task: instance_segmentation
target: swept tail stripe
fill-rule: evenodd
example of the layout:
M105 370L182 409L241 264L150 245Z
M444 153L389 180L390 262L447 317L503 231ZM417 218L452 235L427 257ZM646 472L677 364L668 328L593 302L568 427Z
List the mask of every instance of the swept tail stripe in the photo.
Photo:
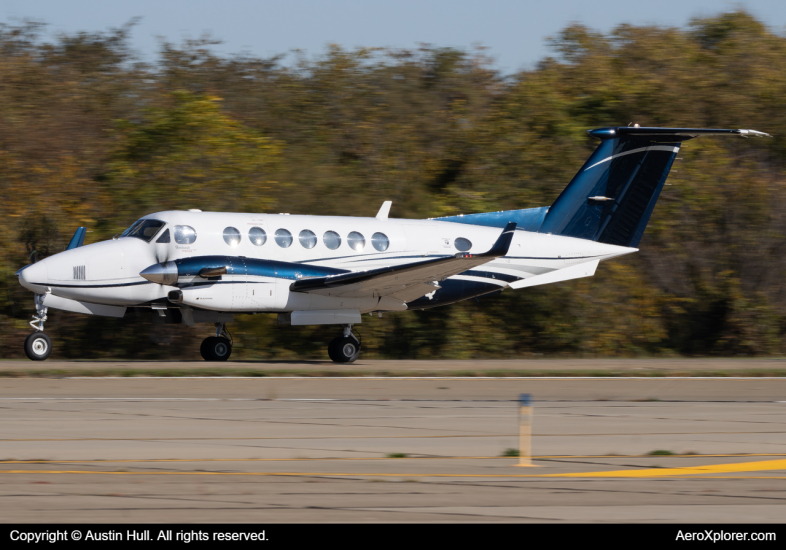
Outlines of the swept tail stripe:
M664 146L652 146L640 148L635 149L614 155L608 157L588 167L584 171L588 170L603 163L608 162L616 158L636 153L647 151L665 151L675 153L679 152L679 147L669 146Z

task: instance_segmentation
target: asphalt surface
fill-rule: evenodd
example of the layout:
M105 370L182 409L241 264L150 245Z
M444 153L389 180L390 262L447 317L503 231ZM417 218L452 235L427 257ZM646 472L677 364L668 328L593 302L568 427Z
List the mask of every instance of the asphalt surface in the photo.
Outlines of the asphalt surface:
M455 379L317 378L0 378L0 480L0 518L6 522L622 522L782 522L786 513L786 379L615 378L575 379ZM533 449L535 467L518 467L519 458L499 456L519 446L518 396L522 392L534 398Z

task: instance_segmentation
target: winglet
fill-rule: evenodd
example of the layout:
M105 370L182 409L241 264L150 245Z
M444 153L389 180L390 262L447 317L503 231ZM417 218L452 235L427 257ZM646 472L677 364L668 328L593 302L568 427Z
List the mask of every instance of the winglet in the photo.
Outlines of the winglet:
M455 255L458 257L490 257L495 258L504 256L508 253L515 231L517 225L516 222L509 222L505 227L496 241L489 251L481 254L476 254L462 253Z
M387 219L392 205L392 201L384 201L376 216L377 219L382 220Z
M86 233L86 227L78 227L74 235L65 250L70 250L79 247L83 245Z

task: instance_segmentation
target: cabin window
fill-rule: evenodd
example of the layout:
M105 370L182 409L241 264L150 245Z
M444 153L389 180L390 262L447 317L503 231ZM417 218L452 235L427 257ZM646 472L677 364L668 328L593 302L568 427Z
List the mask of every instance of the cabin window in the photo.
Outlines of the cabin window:
M317 238L314 232L307 230L302 230L299 235L299 241L302 246L307 249L311 249L315 247L317 243Z
M252 227L249 231L249 240L256 246L261 246L265 244L267 237L266 232L262 228L258 227Z
M349 247L357 251L361 251L365 245L365 238L361 233L357 232L350 232L347 240Z
M193 227L184 225L175 226L174 233L174 238L176 243L186 245L191 244L195 241L197 236L196 232Z
M454 240L454 245L456 249L462 252L466 252L470 250L472 246L472 242L465 238L458 238Z
M287 230L282 228L275 231L275 240L278 245L283 248L288 248L292 243L293 239L292 234Z
M371 241L374 248L378 251L383 252L387 250L389 246L389 239L385 234L377 232L373 234Z
M241 235L238 229L231 227L226 227L223 232L223 238L226 243L232 247L237 247L241 240Z
M326 231L323 236L323 241L326 247L331 250L337 250L341 244L341 238L339 234L333 231Z
M170 243L170 232L168 228L167 228L156 241L156 243Z
M123 234L125 236L138 238L143 240L146 242L150 242L165 224L163 221L151 219L144 219L138 221Z

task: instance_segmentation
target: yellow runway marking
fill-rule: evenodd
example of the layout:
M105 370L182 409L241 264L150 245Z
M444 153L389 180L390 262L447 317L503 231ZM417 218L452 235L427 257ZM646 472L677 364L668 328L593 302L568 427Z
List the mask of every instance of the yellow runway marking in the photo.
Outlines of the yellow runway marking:
M285 477L308 476L343 477L397 477L410 478L415 477L462 478L637 478L672 477L678 476L774 470L786 470L786 460L777 460L697 466L692 467L592 472L550 474L468 474L446 473L376 473L294 472L232 472L188 471L140 471L136 472L120 471L74 470L0 470L0 474L85 474L108 475L203 475L226 476L276 476ZM749 477L745 476L703 476L698 479L712 478L717 479L786 479L786 476Z
M309 458L305 457L295 458L200 458L188 459L168 458L164 459L150 458L128 459L109 459L59 460L55 459L27 460L0 460L0 465L5 464L65 464L94 463L98 464L127 463L229 462L261 462L320 461L391 461L414 460L512 460L511 457L491 456L408 456L404 457L323 457ZM753 457L786 456L786 453L751 453L747 454L666 455L656 457L652 455L553 455L533 456L532 460L585 459L594 459L599 458L608 459L653 458L663 459L686 458L695 459L737 457ZM657 472L665 469L656 469Z
M760 471L769 470L786 470L786 459L738 463L707 465L673 468L656 468L636 470L625 470L577 473L545 474L542 477L604 477L637 478L667 477L702 474Z
M120 471L66 470L0 470L0 474L25 474L34 475L51 474L96 475L120 475L139 476L150 475L197 476L242 476L265 477L339 477L424 478L487 478L491 479L520 478L532 478L549 479L575 477L575 478L586 477L582 474L569 475L551 474L470 474L436 473L385 473L309 472L220 472L198 471L142 471L138 472ZM695 477L689 479L786 479L786 476L707 476L705 477Z

